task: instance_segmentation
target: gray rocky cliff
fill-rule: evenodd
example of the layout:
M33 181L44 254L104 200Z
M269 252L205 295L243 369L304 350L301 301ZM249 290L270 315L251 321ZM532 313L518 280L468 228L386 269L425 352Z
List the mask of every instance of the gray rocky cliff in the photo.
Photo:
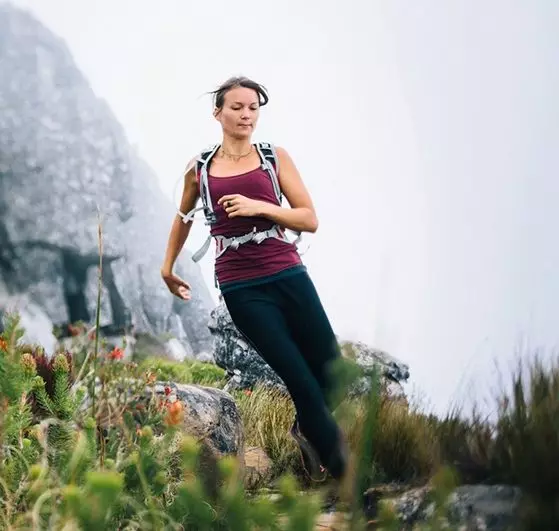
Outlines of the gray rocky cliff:
M198 266L190 260L190 254L184 250L175 269L192 284L194 299L186 304L173 297L162 282L159 272L174 211L173 203L165 198L152 171L130 145L122 128L108 106L96 96L78 68L64 43L27 13L6 4L0 4L0 292L0 311L16 308L18 299L43 310L54 324L93 320L95 315L98 268L98 208L101 214L103 237L103 283L102 324L120 330L132 327L138 331L156 334L171 332L196 352L212 350L207 323L213 303Z

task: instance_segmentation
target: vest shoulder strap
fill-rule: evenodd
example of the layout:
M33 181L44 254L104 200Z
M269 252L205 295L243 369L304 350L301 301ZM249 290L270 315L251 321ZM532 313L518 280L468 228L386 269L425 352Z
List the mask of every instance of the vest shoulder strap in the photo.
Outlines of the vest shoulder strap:
M256 144L256 148L261 159L263 169L267 170L270 176L276 197L279 204L281 205L282 201L282 193L278 178L279 172L279 159L277 155L277 152L273 144L265 142L260 142Z
M200 173L203 167L207 167L211 159L219 147L217 143L203 150L199 153L195 160L195 165L197 176L198 178L200 175Z
M196 160L196 172L197 178L200 184L200 195L202 202L207 224L212 224L215 220L215 215L210 194L208 180L208 165L211 159L220 147L218 143L209 148L201 151Z

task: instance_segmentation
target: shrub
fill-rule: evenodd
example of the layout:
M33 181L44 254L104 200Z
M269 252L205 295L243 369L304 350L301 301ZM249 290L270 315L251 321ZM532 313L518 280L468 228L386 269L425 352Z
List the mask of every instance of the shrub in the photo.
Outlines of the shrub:
M440 450L440 461L454 468L457 473L461 482L468 484L500 481L493 467L494 453L494 440L495 428L475 411L468 417L462 416L460 410L454 409L442 419L430 415L429 420L436 435Z
M537 357L528 367L528 382L524 378L525 371L522 363L513 376L513 383L511 396L505 393L501 399L495 446L496 459L495 468L502 481L520 486L525 494L523 529L528 531L539 529L559 529L559 468L558 464L559 448L559 358L552 362L547 369Z
M440 455L436 430L428 418L418 412L411 411L399 404L385 399L380 401L378 412L375 419L376 429L371 445L372 458L377 474L377 481L397 482L424 481L435 471L440 461ZM346 416L351 424L346 427L352 451L358 451L359 445L359 437L362 431L363 422L368 411L366 402L362 400L353 401L352 413Z
M389 481L407 482L428 479L435 471L440 461L439 449L436 432L426 416L418 412L410 411L398 404L385 400L380 408L378 437L374 444L374 456L379 468L383 472L383 476Z

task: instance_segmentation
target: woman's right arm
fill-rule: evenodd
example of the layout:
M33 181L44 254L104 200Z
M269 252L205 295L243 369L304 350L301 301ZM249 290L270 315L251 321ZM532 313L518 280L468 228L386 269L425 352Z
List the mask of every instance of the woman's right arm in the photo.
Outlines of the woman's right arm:
M185 224L178 213L174 217L168 240L166 251L161 271L161 275L163 279L172 293L184 299L189 298L181 295L185 290L178 290L182 286L189 290L190 286L183 280L173 274L173 269L175 262L183 247L189 234L192 224L192 220ZM195 158L188 165L184 177L184 184L180 207L180 211L184 214L186 214L195 207L199 197L198 187L195 172L194 164Z

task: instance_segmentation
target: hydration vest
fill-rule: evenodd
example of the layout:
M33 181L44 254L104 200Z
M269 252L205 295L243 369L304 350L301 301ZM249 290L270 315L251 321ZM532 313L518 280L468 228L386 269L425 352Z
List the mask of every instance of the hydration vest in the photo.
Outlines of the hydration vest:
M200 185L200 197L202 201L202 206L193 208L187 215L178 210L179 215L185 224L194 219L197 212L203 211L206 225L213 225L216 221L216 216L210 194L208 179L208 168L211 160L221 145L217 144L201 152L195 160L195 169ZM250 242L260 243L269 238L275 238L288 243L298 244L301 240L301 233L293 231L297 236L296 240L292 242L288 239L283 228L276 224L266 231L259 231L255 228L250 232L243 235L229 238L218 234L213 237L216 241L216 259L230 248L237 249L240 245ZM278 205L281 205L283 197L278 179L279 161L275 148L271 143L259 142L255 146L261 161L261 168L267 171L271 181ZM192 255L192 260L197 263L207 253L213 236L210 234L200 249Z

